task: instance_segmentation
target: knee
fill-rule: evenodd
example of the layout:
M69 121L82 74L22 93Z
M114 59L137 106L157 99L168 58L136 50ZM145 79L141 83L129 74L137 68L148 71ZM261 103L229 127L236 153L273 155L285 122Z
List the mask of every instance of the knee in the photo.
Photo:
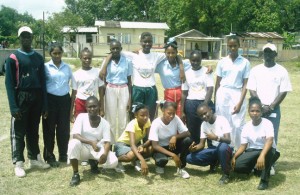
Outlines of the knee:
M68 147L68 151L69 159L77 158L79 156L75 154L79 154L80 152L81 147L82 143L77 139L73 139L69 141Z
M156 157L155 160L155 165L159 166L160 167L165 167L168 162L168 157L166 156L158 156L160 157Z

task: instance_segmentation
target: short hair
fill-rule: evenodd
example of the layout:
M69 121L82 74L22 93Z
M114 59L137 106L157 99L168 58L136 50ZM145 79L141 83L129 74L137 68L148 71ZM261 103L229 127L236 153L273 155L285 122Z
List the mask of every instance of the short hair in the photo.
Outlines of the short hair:
M239 46L240 46L240 41L238 36L234 34L233 34L229 36L228 35L227 42L230 40L236 40Z
M80 57L82 57L82 54L85 53L91 53L92 55L92 52L86 47L82 49L80 53Z
M56 42L52 43L51 43L49 48L49 52L51 55L51 53L55 48L59 48L61 52L64 52L62 47L61 44L60 44Z
M152 34L149 32L143 32L140 37L140 41L144 39L144 38L149 36L150 38L151 36L151 40L153 38Z
M89 96L86 100L86 105L87 103L87 102L92 101L92 100L98 102L99 101L97 97L95 96Z
M145 104L138 102L136 102L132 104L132 108L131 112L135 114L140 110L142 109L146 109L149 110L147 106Z
M121 46L121 42L115 39L111 39L110 44L111 45L114 43L120 44Z
M190 57L191 57L196 54L197 56L198 54L201 58L202 60L202 54L200 50L194 50L190 53Z
M262 108L262 104L260 99L258 97L254 96L252 97L250 97L249 100L249 108L254 104L256 104L260 106L260 108Z

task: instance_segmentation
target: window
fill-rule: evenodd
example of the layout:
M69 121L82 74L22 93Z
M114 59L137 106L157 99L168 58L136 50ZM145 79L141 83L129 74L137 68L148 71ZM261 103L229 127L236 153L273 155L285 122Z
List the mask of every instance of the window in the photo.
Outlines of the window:
M122 33L118 33L118 36L115 38L119 41L121 42L119 43L126 44L130 44L131 42L131 38L130 34Z
M70 34L70 42L72 43L76 43L76 34Z
M92 43L93 42L93 38L92 34L88 33L90 34L86 34L86 43Z
M107 43L109 44L112 39L115 39L115 34L113 33L108 33L107 36Z

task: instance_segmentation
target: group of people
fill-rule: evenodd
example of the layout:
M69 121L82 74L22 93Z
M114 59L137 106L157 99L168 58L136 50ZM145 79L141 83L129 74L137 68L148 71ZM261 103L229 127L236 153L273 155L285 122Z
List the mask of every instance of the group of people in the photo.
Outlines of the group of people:
M262 190L267 189L271 168L279 157L279 153L276 147L280 120L280 105L287 93L292 90L286 69L274 61L278 51L274 44L268 43L263 47L264 63L251 69L249 61L238 54L239 38L233 34L226 39L230 54L218 62L216 71L217 77L215 84L211 68L201 66L202 55L199 50L192 51L187 62L177 55L177 42L172 38L165 44L165 53L151 52L153 37L148 31L141 34L140 41L142 49L136 52L123 52L121 43L115 39L110 42L110 53L103 62L101 69L92 66L92 52L84 48L79 55L83 67L73 73L70 67L62 61L63 49L59 44L52 44L50 48L51 60L44 64L42 57L31 48L32 30L25 26L18 30L21 47L6 60L7 72L5 81L12 119L11 133L12 155L16 176L24 178L24 140L25 134L30 167L46 168L59 166L59 162L65 162L69 159L73 169L70 185L74 186L80 184L79 161L89 161L92 173L99 173L98 165L105 169L113 168L118 172L126 172L122 162L131 162L135 169L145 175L149 172L147 162L148 157L154 158L157 174L162 174L169 159L173 159L177 170L176 174L183 178L191 177L185 168L187 163L202 166L210 166L210 171L214 172L220 163L223 174L218 183L225 184L229 182L230 171L249 173L254 170L260 175L261 179L258 189ZM43 126L44 149L43 156L45 163L40 157L38 129L41 115ZM154 73L159 73L164 89L164 101L159 101ZM246 96L248 88L251 96L247 110L252 121L245 122L247 107ZM59 159L54 155L55 133L58 147ZM157 117L157 107L161 108L162 116ZM70 133L70 121L75 123ZM72 91L70 96L70 82Z

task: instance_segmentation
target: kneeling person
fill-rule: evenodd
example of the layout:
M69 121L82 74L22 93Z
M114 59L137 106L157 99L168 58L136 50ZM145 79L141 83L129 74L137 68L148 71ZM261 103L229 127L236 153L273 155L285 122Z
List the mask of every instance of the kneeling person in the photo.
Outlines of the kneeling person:
M229 182L229 173L231 169L231 163L232 149L229 144L230 144L231 140L230 136L231 130L229 123L225 117L214 114L211 108L207 104L203 103L198 106L197 111L198 116L204 121L201 125L200 143L196 145L194 141L189 148L191 153L187 157L187 163L202 166L206 166L210 165L210 171L214 171L216 165L219 161L222 167L223 175L218 182L221 184L225 184ZM206 139L212 140L212 145L205 149L204 150Z
M103 168L115 168L118 162L117 158L114 153L110 152L110 144L111 140L110 127L109 123L99 115L99 106L98 99L93 96L86 99L86 109L88 113L82 113L78 115L74 124L71 134L73 138L69 143L68 150L68 157L72 166L74 172L71 180L70 185L73 186L78 185L80 181L80 177L78 171L78 160L90 160L91 169L92 173L98 173L98 163L103 165Z

